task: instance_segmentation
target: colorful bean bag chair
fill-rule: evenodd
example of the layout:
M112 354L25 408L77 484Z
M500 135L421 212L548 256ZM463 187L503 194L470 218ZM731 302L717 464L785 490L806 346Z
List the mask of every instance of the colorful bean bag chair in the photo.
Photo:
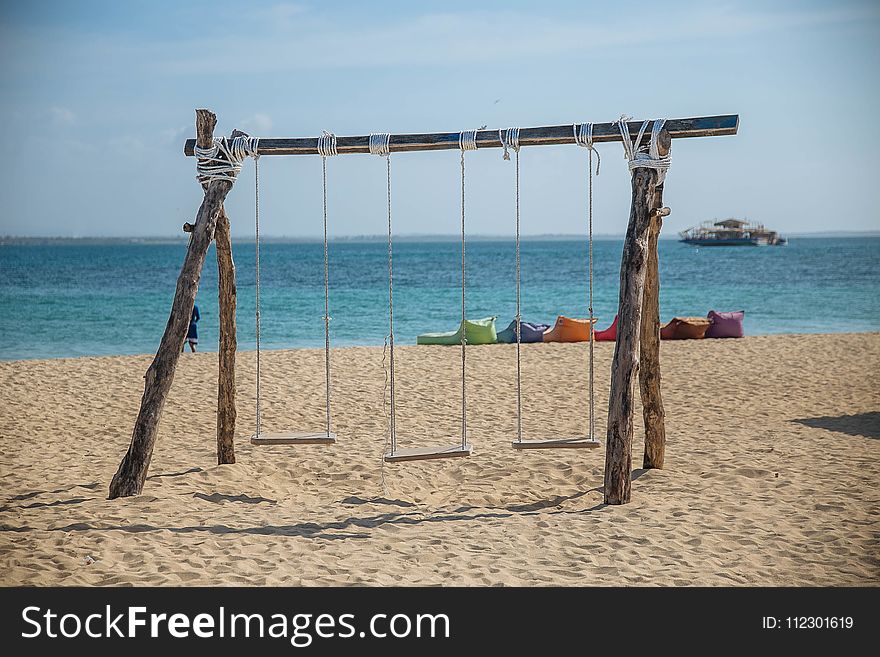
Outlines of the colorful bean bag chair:
M708 318L700 317L675 317L660 329L660 335L661 339L669 340L688 339L700 339L704 338L711 322Z
M520 322L520 343L527 343L542 342L544 337L544 332L549 328L549 325L526 322ZM507 326L507 328L497 333L497 343L516 343L516 318Z
M496 317L490 317L478 320L464 320L464 327L460 325L457 331L438 333L428 333L417 336L417 345L457 345L461 343L462 330L464 329L467 344L471 345L488 344L493 344L497 342L495 323Z
M740 338L744 336L743 325L744 311L718 312L710 310L707 316L710 321L710 325L706 332L705 337L710 338Z
M616 314L613 321L609 327L603 330L594 332L594 341L616 341L616 336L618 321L618 317Z
M554 327L543 334L543 342L578 342L589 341L590 329L590 319L584 319L570 318L559 315L554 326ZM594 325L596 320L594 317L593 321Z

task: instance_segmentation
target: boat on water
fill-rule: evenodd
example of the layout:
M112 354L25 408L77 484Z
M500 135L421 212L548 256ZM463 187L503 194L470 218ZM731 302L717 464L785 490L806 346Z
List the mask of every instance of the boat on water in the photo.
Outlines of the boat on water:
M778 246L787 244L787 240L774 231L765 228L763 224L751 223L747 221L730 218L722 221L707 221L679 233L681 242L698 246Z

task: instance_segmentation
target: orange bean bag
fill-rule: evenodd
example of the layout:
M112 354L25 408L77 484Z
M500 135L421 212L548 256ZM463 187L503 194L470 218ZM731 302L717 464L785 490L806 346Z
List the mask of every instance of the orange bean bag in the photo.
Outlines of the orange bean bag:
M708 318L700 317L675 317L660 329L660 335L661 339L703 339L711 323Z
M590 319L583 319L569 318L559 315L553 328L546 331L543 336L543 342L580 342L589 341L590 331ZM595 317L592 322L595 323Z

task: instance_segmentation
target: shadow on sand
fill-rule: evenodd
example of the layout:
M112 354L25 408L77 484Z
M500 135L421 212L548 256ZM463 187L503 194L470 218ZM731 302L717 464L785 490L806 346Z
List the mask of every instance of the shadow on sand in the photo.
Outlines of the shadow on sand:
M816 428L874 439L880 439L880 412L875 411L852 415L828 416L796 419L792 421L812 428Z

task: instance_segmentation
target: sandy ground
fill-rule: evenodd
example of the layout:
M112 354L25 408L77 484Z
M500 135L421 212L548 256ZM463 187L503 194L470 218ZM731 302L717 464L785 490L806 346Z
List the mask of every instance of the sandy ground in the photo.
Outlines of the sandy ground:
M383 404L384 371L381 348L341 348L333 354L336 446L256 447L247 442L254 423L254 353L239 355L237 465L215 466L216 354L183 355L169 400L143 496L107 501L108 484L128 444L150 356L0 362L0 569L2 585L725 585L880 585L880 334L750 337L740 340L663 342L662 351L668 442L665 470L635 470L631 504L604 507L601 492L604 449L517 452L509 447L515 424L513 345L474 346L468 354L469 426L475 449L472 458L382 465L386 420ZM458 441L458 350L446 347L411 347L398 349L398 432L402 446ZM586 345L540 344L523 346L525 430L529 438L582 433L586 420ZM264 425L267 430L321 429L323 402L323 352L299 350L263 354ZM597 344L597 425L603 443L612 343ZM638 407L633 465L640 466L644 440Z

